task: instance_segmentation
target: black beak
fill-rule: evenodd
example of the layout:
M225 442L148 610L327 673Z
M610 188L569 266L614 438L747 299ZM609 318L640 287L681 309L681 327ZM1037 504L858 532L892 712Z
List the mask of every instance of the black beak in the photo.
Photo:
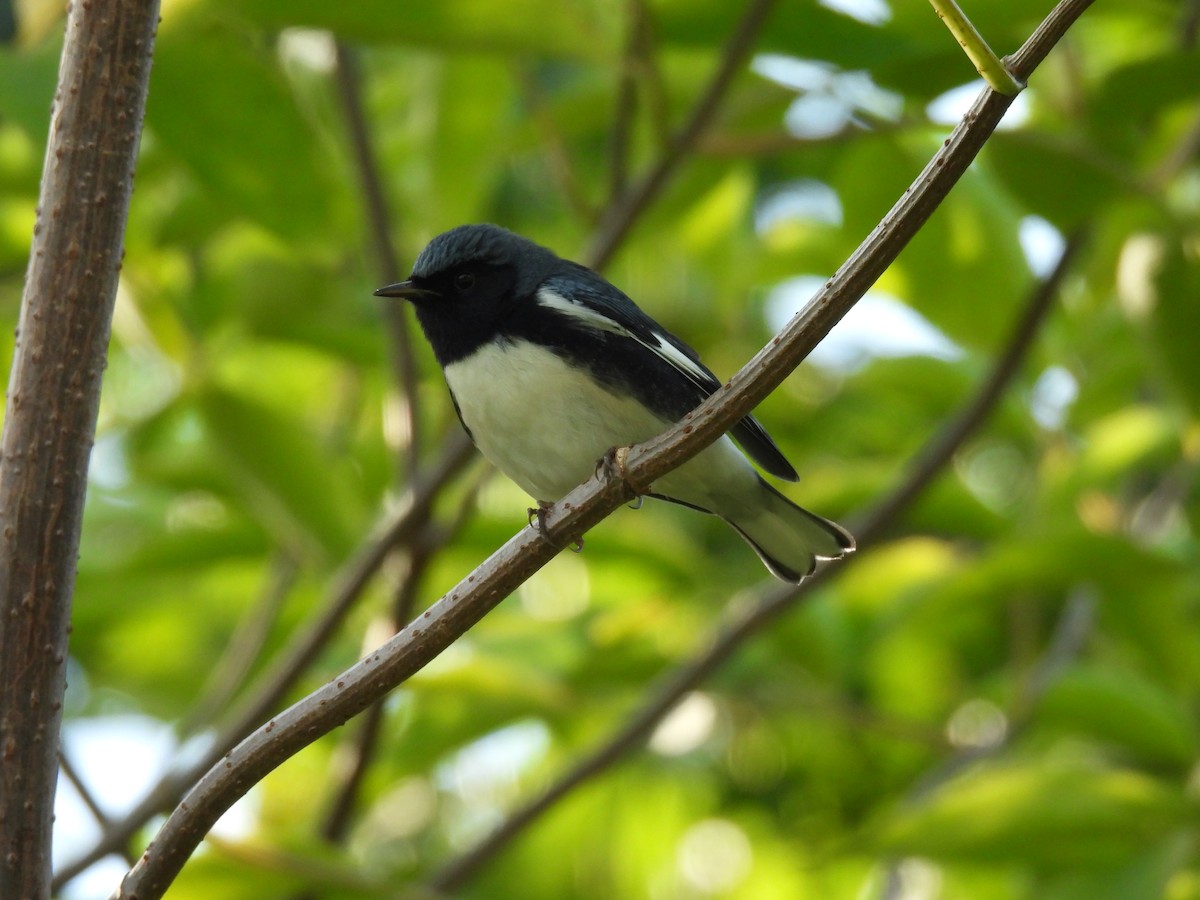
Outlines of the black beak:
M434 293L416 285L411 281L405 281L384 286L374 291L374 295L379 297L396 298L412 301L417 301L433 295Z

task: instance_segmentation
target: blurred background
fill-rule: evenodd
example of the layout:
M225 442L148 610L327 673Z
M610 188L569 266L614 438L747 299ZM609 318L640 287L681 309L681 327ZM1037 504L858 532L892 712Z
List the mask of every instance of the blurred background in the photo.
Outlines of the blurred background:
M719 623L774 588L755 557L722 523L656 503L618 511L378 708L304 751L249 792L185 869L171 898L399 898L431 883L456 896L498 898L1198 898L1196 722L1200 695L1200 425L1200 3L1192 0L1109 0L1089 10L1036 74L970 172L871 293L757 413L802 474L790 497L853 527L908 475L915 454L977 397L1036 288L1074 235L1087 234L1013 380L985 421L877 541L748 642L601 776L566 794L474 871L450 878L445 868L615 733L675 670L706 650ZM74 616L55 850L65 898L106 896L180 795L176 778L205 755L344 669L461 579L526 522L527 497L454 441L459 428L433 357L403 310L386 307L371 290L402 276L428 238L461 222L494 221L593 264L728 377L796 313L903 193L981 88L968 61L927 4L861 0L779 0L744 49L730 46L748 7L725 0L445 0L437 4L295 0L164 0L90 481ZM0 348L8 371L61 43L61 3L0 3ZM1050 0L973 0L964 9L999 54L1013 52L1053 6ZM430 511L390 545L378 537L418 492ZM720 103L695 140L678 140L710 91ZM346 580L373 547L383 563L363 587ZM728 83L713 82L725 59L738 62Z

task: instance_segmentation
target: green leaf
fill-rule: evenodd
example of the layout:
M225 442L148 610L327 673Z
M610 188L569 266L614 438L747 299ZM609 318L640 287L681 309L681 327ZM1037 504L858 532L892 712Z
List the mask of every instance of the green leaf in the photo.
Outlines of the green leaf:
M1108 157L1104 146L1051 136L1041 132L997 132L989 142L984 154L988 167L998 175L1010 192L1024 204L1029 211L1046 219L1064 232L1071 231L1095 215L1096 211L1136 185L1131 176L1114 160Z
M1053 725L1113 742L1151 764L1166 764L1184 769L1195 759L1197 747L1195 726L1186 709L1170 694L1161 687L1131 672L1107 666L1081 664L1073 667L1055 680L1041 703L1039 715Z
M1194 53L1182 51L1171 54L1141 59L1114 71L1097 91L1095 100L1088 107L1089 121L1099 145L1120 150L1134 160L1142 159L1148 122L1175 106L1193 106L1197 91L1195 86L1196 64Z
M1148 271L1131 272L1131 277L1142 275L1148 280L1143 289L1150 304L1150 322L1156 346L1161 354L1159 358L1175 390L1189 406L1193 415L1200 415L1200 360L1196 340L1200 333L1200 254L1187 235L1179 233L1160 235L1139 235L1126 244L1131 257L1135 254L1149 255Z
M603 4L565 4L549 0L515 0L501 5L484 0L451 0L439 3L394 4L388 0L357 0L351 3L330 3L319 0L210 0L209 5L214 11L233 13L269 30L295 26L326 29L342 37L367 42L392 42L430 51L462 51L513 54L544 53L592 58L606 55L610 47L607 37L615 37L613 12Z
M878 837L880 848L893 853L975 862L1020 862L1055 868L1106 865L1133 858L1188 822L1194 815L1178 789L1131 770L1106 769L1077 760L983 767L948 782L913 806L899 810L883 822Z
M211 200L236 214L255 220L290 238L311 237L328 232L332 219L331 202L336 195L329 165L307 122L302 118L274 56L254 45L254 36L197 8L166 17L158 38L147 109L147 127L162 146L187 165L208 190Z
M206 426L211 430L217 451L221 453L244 492L247 511L258 518L276 539L302 556L313 553L337 559L343 557L353 543L355 523L359 522L352 484L344 471L299 422L233 392L213 387L202 392L199 403Z

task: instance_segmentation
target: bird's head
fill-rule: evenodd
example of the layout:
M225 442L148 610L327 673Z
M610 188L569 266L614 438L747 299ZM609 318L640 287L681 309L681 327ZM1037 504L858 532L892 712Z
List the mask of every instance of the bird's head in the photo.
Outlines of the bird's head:
M414 303L419 321L443 366L496 336L505 318L524 302L533 303L538 286L563 263L552 251L496 225L480 224L459 226L436 237L419 253L408 280L375 290L377 296L404 299Z

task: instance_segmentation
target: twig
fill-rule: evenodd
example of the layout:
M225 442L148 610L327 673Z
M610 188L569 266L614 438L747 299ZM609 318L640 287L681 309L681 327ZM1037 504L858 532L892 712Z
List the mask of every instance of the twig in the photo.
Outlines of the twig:
M710 124L736 74L741 70L752 49L757 35L774 5L775 0L751 0L733 34L725 46L717 69L682 129L668 145L660 159L641 181L608 209L598 228L586 257L589 266L598 270L604 268L627 233L653 199L659 194L697 140Z
M1151 190L1160 191L1200 155L1200 113L1197 114L1181 139L1174 146L1157 167L1153 169L1148 178L1148 183Z
M944 144L907 191L845 263L783 330L720 390L713 394L672 430L630 449L626 464L627 474L640 484L649 484L718 438L740 416L750 412L783 381L877 279L924 224L985 143L1014 99L985 88ZM1016 76L1026 78L1093 0L1061 0L1009 63ZM582 497L568 497L577 503Z
M246 677L262 649L296 579L299 568L294 560L282 552L277 552L269 565L269 577L261 595L238 624L224 653L213 667L212 672L198 698L178 726L178 733L185 735L192 734L202 727L208 727L216 714L227 707L245 681Z
M994 91L1015 97L1026 85L1014 78L954 0L929 0L936 12L963 49L979 73Z
M1039 25L1034 32L1015 53L1005 59L1007 71L1022 84L1027 83L1028 78L1065 34L1078 17L1092 5L1093 0L1060 0L1049 14Z
M335 78L350 137L354 159L361 187L370 237L378 263L380 280L385 283L397 281L402 275L392 240L393 222L372 144L363 107L358 63L354 50L339 41L336 46ZM412 329L406 304L384 302L382 311L390 338L389 347L393 371L403 398L407 440L406 455L408 476L413 479L418 471L423 444L420 429L419 380L413 352Z
M671 116L666 79L658 56L655 52L657 37L653 12L648 0L638 0L645 25L641 33L641 43L635 48L636 54L633 60L642 88L642 95L646 105L651 133L654 141L660 150L666 150L672 138L669 125Z
M1031 342L1041 328L1066 275L1086 241L1086 231L1082 229L1069 236L1054 268L1036 287L992 371L973 402L958 417L922 448L913 463L913 471L925 478L911 477L881 504L858 530L862 534L874 529L876 522L886 523L897 519L896 510L907 508L916 494L924 490L928 483L950 460L967 435L977 430L1003 393L1023 362Z
M195 781L251 730L260 724L275 708L330 638L392 549L410 539L426 522L432 503L444 485L474 457L471 444L464 434L456 432L439 458L439 467L422 475L404 506L394 513L382 532L364 545L334 578L327 603L305 630L293 638L276 663L269 667L267 680L256 687L202 757L183 770L167 773L122 819L114 823L88 851L60 868L53 877L55 891L106 855L122 849L152 817L174 806Z
M126 0L119 2L70 4L68 13L0 441L0 796L0 880L5 896L41 898L50 894L53 805L71 608L90 454L93 445L128 213L158 19L158 0Z
M1078 655L1091 632L1094 622L1095 596L1085 588L1069 596L1047 649L1039 661L1023 695L1017 698L1010 712L1009 725L999 740L984 746L965 747L943 761L913 785L905 800L910 804L924 798L968 767L984 759L997 755L1027 729L1038 705L1061 670ZM880 900L898 900L905 895L897 863L893 861L888 865Z
M532 112L535 125L541 133L542 142L555 183L576 216L589 223L595 220L597 212L583 189L574 168L562 134L551 113L544 90L538 80L537 74L530 65L518 65L516 69L517 81L526 104Z
M94 795L73 764L69 755L64 748L60 747L59 754L59 760L60 770L70 783L99 826L103 829L109 827L112 820L99 804ZM134 856L126 845L121 852L127 863L132 864L134 860Z
M410 544L408 568L396 593L391 618L392 632L398 631L412 620L424 575L439 550L451 544L465 525L475 507L478 489L491 472L485 472L468 490L460 502L453 520L445 527L440 528L430 523ZM353 746L347 748L350 758L333 793L334 797L320 829L321 836L328 842L337 843L345 839L362 782L375 755L386 705L382 697L367 710L353 740ZM302 894L297 900L307 900L312 894Z
M609 149L609 205L613 204L626 191L631 140L637 104L637 89L638 61L646 44L647 16L643 0L627 0L625 5L628 33L619 71L613 120Z
M542 795L513 811L496 830L441 868L428 883L435 890L454 891L566 795L604 771L643 743L662 718L732 655L735 650L810 595L830 570L824 569L798 587L769 589L760 601L724 625L709 648L668 676L647 702L609 738L550 786ZM1074 237L1067 245L1052 273L1036 286L988 376L966 406L914 457L905 480L869 513L856 530L860 549L876 541L913 503L934 478L943 471L958 448L984 423L1020 368L1068 270L1079 250L1080 238ZM840 572L857 557L849 557L835 571Z
M1063 669L1080 653L1094 625L1095 595L1089 588L1083 588L1075 591L1068 597L1046 650L1037 661L1023 691L1011 703L1008 713L1008 725L1000 739L986 745L965 747L943 760L913 784L908 796L910 803L926 796L969 766L984 759L995 756L1007 747L1029 727L1038 706Z
M1180 46L1185 50L1193 50L1197 43L1197 37L1200 32L1200 0L1188 0L1181 16L1180 39Z
M346 748L352 757L339 778L330 778L335 782L332 801L320 829L321 837L332 843L343 840L347 832L360 787L373 758L386 706L383 698L371 706L365 714L351 747ZM407 570L395 596L390 623L393 632L398 631L411 621L420 587L437 548L445 544L441 541L417 540L410 549Z
M430 523L409 544L408 566L394 599L390 625L393 633L410 623L414 616L418 597L425 573L439 551L452 543L465 525L475 507L478 489L490 472L475 480L459 503L453 520L443 528ZM350 752L353 756L334 792L334 798L320 830L321 836L328 842L344 841L361 784L374 755L386 705L382 697L365 714Z
M151 900L162 895L206 832L228 807L284 760L365 708L427 664L569 543L639 492L633 485L649 485L717 439L775 388L849 309L896 256L969 165L1012 101L987 90L905 195L814 300L808 311L799 315L726 386L662 436L634 447L613 466L604 468L549 509L542 529L525 528L412 624L373 653L248 736L197 783L163 825L156 838L124 880L116 896ZM1024 78L1091 0L1062 0L1014 61L1014 71Z

